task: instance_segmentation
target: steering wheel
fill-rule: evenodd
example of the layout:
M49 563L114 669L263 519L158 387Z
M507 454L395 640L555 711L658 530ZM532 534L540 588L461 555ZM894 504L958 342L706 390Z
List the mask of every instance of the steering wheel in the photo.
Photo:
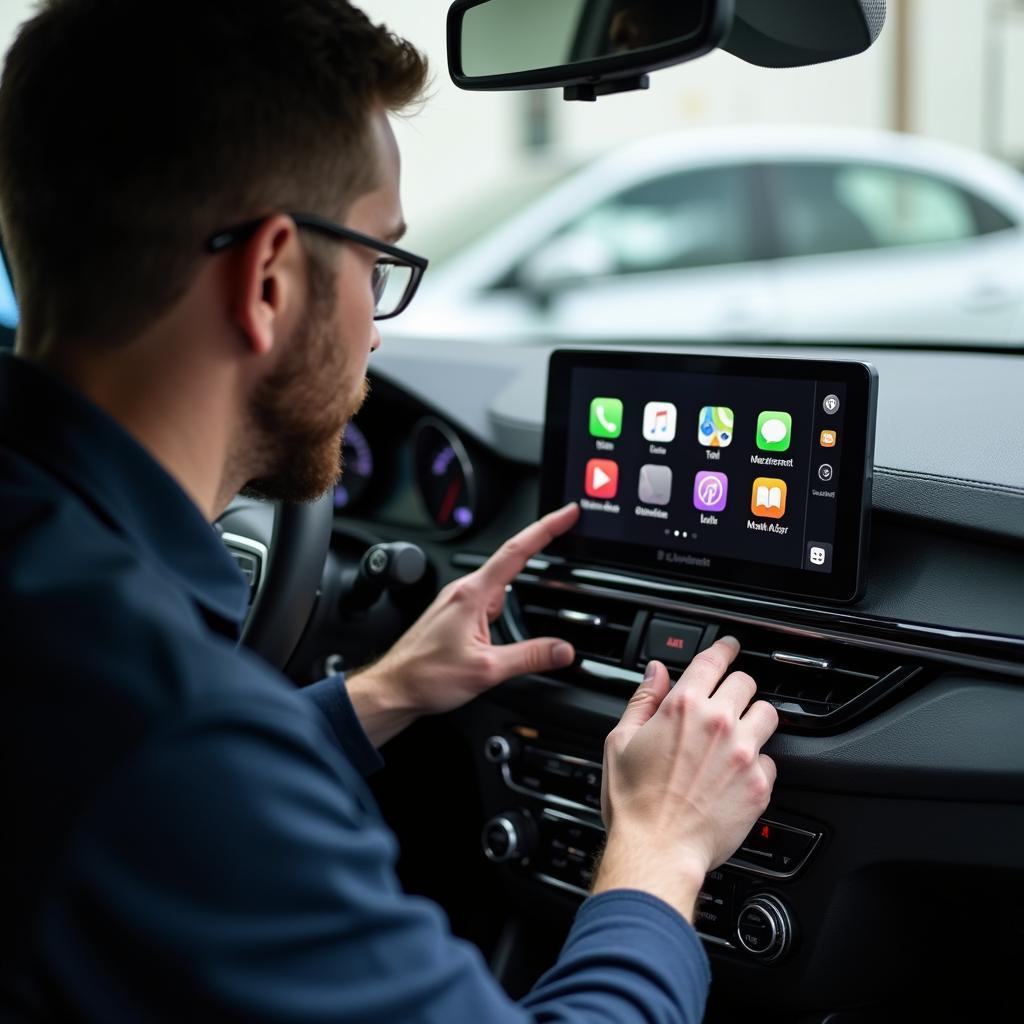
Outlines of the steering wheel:
M251 583L252 599L240 641L280 670L284 668L296 647L314 607L330 542L333 517L333 494L331 490L312 503L266 502L237 497L217 521L223 541Z

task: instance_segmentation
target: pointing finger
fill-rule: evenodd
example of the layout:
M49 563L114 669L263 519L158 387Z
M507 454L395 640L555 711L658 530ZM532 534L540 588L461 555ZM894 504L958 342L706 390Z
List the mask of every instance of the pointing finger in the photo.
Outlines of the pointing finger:
M505 542L477 572L481 583L487 590L497 587L503 588L514 580L529 560L540 552L557 537L571 529L578 520L580 510L576 503L570 503L535 522Z

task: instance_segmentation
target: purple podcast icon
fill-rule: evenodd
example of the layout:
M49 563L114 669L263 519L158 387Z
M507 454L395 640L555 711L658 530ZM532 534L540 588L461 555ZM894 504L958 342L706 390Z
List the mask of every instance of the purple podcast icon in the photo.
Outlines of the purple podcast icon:
M694 481L693 500L695 509L706 511L721 511L726 507L728 488L728 479L725 473L709 471L698 471Z

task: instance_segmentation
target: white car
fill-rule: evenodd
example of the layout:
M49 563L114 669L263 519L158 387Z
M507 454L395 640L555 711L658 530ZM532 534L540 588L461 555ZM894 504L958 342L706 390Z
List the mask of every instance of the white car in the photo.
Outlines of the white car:
M398 333L479 340L762 339L928 340L1017 346L1024 336L1024 175L992 159L944 142L880 131L788 126L720 129L652 138L619 150L569 175L492 230L428 273L416 303L395 327Z

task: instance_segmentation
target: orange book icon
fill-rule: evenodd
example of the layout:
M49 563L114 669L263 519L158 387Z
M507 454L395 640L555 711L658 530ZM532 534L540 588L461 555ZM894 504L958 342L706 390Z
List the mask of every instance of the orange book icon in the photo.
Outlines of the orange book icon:
M754 515L764 518L781 519L785 513L787 490L786 481L776 478L757 477L753 484L751 502L751 510Z

